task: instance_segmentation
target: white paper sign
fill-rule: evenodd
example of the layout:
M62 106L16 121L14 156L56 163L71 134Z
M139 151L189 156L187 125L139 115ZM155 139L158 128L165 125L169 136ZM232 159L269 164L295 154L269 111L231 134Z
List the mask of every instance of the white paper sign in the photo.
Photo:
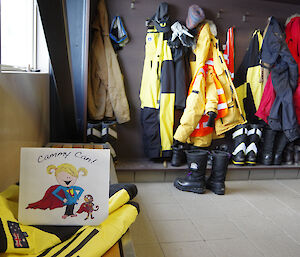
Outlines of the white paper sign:
M20 186L18 218L19 222L26 225L98 225L105 220L108 215L109 185L110 157L110 149L58 148L21 148L20 178Z

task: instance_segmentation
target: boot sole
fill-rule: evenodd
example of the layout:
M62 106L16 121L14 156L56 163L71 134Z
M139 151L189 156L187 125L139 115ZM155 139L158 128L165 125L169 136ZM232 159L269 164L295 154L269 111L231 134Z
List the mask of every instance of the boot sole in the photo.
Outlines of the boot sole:
M220 191L214 190L208 187L207 188L207 189L218 195L223 195L226 193L224 191Z
M201 194L205 193L205 189L193 188L188 188L180 187L179 185L175 184L173 185L178 189L182 191L191 192L199 194Z
M246 163L244 162L239 162L232 160L233 164L236 165L242 166Z

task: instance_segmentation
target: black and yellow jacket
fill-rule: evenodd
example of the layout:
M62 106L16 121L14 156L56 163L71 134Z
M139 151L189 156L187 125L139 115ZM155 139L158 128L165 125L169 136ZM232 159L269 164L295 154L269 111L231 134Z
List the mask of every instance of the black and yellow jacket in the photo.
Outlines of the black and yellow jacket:
M18 222L17 217L19 187L16 185L11 186L6 190L0 194L0 256L6 257L19 256L33 257L34 256L55 256L60 257L64 256L97 257L101 256L120 239L134 221L138 214L139 208L137 203L130 201L137 193L136 186L132 184L116 184L110 186L109 211L109 216L104 222L97 226L33 226L23 225Z
M144 149L146 156L152 159L163 157L171 157L172 152L171 148L173 141L174 112L175 104L176 83L172 53L167 41L168 41L169 32L167 11L168 11L167 3L161 3L153 20L154 26L148 27L146 38L145 51L145 57L140 91L141 111L141 121L143 137ZM185 106L185 99L181 99L182 103L176 102L176 106Z
M264 89L264 81L262 77L261 56L261 49L263 40L263 36L260 30L256 30L253 34L250 42L249 47L237 72L235 76L234 83L240 104L243 114L246 118L249 123L258 123L258 118L255 114L259 107L262 96Z

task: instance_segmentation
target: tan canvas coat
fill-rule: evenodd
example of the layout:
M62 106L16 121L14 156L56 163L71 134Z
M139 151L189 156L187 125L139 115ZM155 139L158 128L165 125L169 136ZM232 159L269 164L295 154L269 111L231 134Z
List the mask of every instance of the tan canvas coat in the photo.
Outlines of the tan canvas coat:
M89 63L88 99L88 111L90 119L100 120L106 117L110 118L115 117L118 123L124 123L130 121L130 115L128 101L125 93L123 77L120 68L117 57L112 46L109 36L108 16L104 0L100 0L97 9L98 12L92 26L94 31L92 44L90 52Z

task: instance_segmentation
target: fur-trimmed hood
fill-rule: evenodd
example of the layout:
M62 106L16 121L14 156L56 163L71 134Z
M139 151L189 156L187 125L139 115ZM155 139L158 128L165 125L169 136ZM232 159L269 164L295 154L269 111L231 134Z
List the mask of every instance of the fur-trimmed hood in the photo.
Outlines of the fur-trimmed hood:
M285 21L285 26L287 26L287 25L292 19L296 17L300 17L300 14L297 13L287 18L286 23Z

